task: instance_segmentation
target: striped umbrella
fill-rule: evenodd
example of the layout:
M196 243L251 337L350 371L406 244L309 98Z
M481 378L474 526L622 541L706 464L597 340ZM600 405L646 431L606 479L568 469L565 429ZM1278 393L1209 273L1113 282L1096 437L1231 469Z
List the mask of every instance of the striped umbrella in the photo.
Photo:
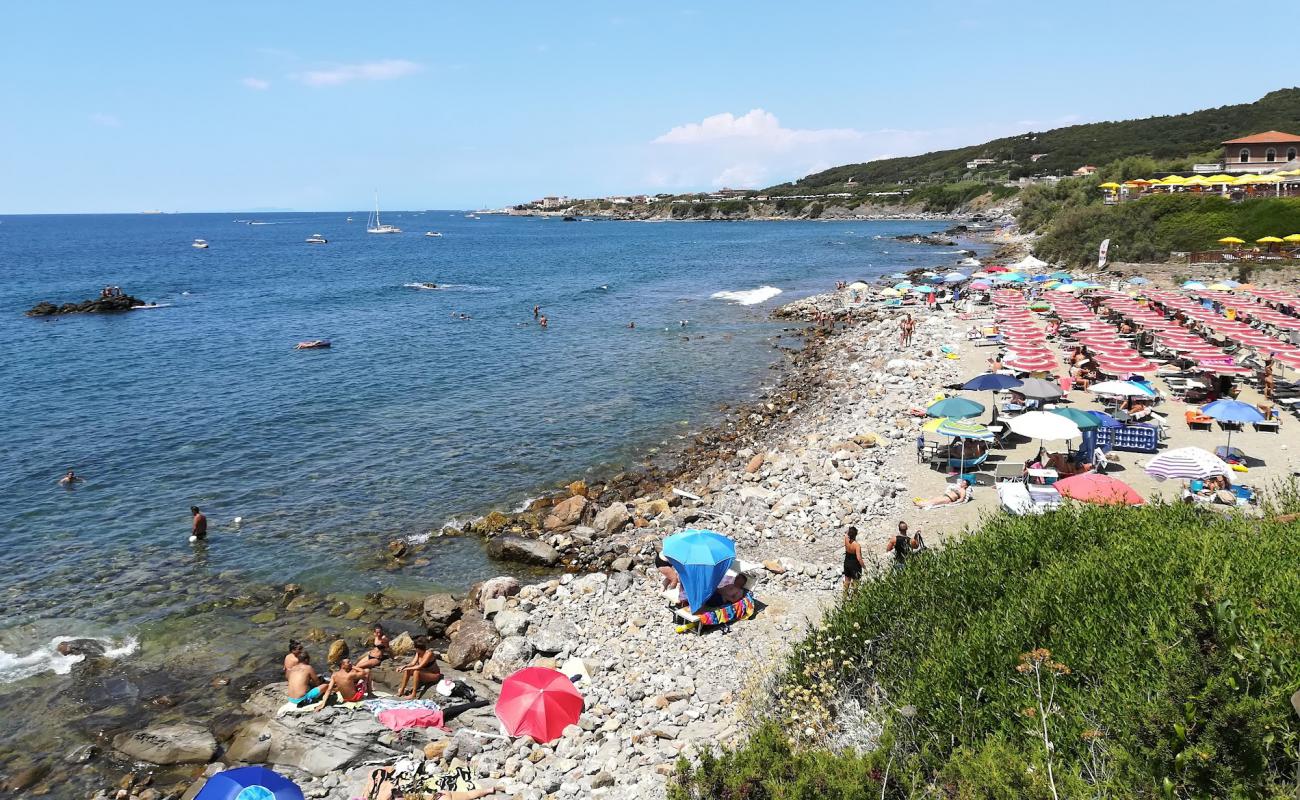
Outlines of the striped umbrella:
M1158 480L1175 479L1201 479L1220 474L1231 482L1233 478L1233 471L1227 463L1212 453L1197 447L1185 447L1164 452L1152 458L1145 467L1145 472Z
M957 438L984 441L992 441L994 437L991 431L982 424L950 418L942 421L935 430L938 434Z

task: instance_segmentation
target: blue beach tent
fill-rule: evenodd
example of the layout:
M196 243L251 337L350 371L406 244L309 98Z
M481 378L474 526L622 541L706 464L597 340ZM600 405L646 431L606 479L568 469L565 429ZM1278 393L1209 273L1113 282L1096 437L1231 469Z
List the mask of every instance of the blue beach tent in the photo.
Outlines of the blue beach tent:
M711 530L686 529L664 539L663 556L675 567L692 612L702 608L721 582L735 559L735 542L729 538Z

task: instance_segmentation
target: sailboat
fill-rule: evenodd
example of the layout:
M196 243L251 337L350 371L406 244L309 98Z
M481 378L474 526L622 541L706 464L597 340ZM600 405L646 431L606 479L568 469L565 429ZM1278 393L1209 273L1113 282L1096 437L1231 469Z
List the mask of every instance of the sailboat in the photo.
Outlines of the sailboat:
M372 216L368 219L367 226L367 233L376 234L394 234L402 232L400 228L392 225L383 224L380 219L378 196L376 191L375 196L375 209Z

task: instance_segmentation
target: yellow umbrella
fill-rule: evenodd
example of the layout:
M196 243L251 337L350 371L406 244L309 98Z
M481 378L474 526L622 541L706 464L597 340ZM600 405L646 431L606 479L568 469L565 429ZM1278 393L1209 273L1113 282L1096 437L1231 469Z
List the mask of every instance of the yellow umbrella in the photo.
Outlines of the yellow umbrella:
M929 420L923 425L922 430L926 432L934 432L944 422L948 419L940 416L939 418L934 418Z
M891 287L881 290L880 295L884 297L899 297L902 293L898 290Z
M1164 185L1181 185L1185 183L1186 179L1180 176L1175 175L1171 175L1158 181Z
M1284 241L1289 242L1300 242L1300 233L1295 234L1291 234L1283 238Z
M1195 186L1206 186L1211 185L1211 182L1203 176L1198 175L1187 178L1182 185Z
M1149 185L1156 182L1148 179L1133 179L1125 182L1129 184L1140 185Z
M1105 190L1115 190L1120 188L1120 185L1114 182L1107 182L1099 185L1099 188Z
M1264 175L1257 178L1252 182L1257 184L1270 183L1278 183L1283 179L1276 175Z
M1228 236L1219 239L1217 243L1224 244L1243 244L1246 242L1238 237Z
M1257 239L1256 242L1259 243L1280 243L1285 240L1275 236L1266 236Z
M1212 184L1229 184L1234 182L1235 178L1232 176L1224 174L1212 175L1205 180Z
M1259 177L1258 175L1248 173L1237 177L1231 182L1235 185L1244 185L1253 183L1257 181Z
M1212 283L1207 288L1208 290L1219 291L1230 291L1231 287L1225 284L1221 283Z

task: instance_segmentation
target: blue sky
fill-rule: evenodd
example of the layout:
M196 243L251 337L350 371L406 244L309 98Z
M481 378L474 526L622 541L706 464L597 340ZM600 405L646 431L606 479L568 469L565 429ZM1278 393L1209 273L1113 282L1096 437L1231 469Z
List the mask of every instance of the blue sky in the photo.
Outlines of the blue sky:
M757 2L381 3L7 3L0 39L0 213L250 209L345 210L365 208L375 187L391 209L494 206L554 193L575 196L768 185L837 164L969 144L1027 129L1176 112L1251 100L1296 80L1293 47L1252 46L1247 70L1232 68L1233 55L1219 48L1189 52L1186 36L1217 35L1228 6L1199 2L911 2ZM1252 4L1252 18L1288 18L1286 5Z

